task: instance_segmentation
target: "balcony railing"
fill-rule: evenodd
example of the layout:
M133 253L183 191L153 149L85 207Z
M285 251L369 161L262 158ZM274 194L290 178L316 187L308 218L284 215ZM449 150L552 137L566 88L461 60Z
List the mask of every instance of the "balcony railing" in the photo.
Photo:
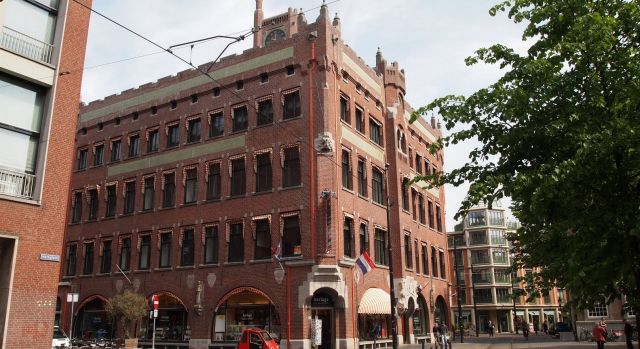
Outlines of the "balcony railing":
M44 63L51 64L51 61L53 49L53 45L51 45L14 30L7 27L2 27L0 35L0 46L7 49L24 56Z
M0 194L25 199L33 199L36 177L33 175L12 171L0 168Z

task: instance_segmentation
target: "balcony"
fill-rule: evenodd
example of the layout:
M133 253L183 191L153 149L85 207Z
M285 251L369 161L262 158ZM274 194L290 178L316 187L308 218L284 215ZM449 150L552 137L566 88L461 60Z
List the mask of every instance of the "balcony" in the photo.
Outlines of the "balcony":
M53 45L48 44L21 33L7 27L2 27L0 34L0 47L4 48L31 59L47 64L51 64L53 49Z
M32 199L34 191L36 178L34 175L12 171L0 168L0 195L5 195L23 199Z

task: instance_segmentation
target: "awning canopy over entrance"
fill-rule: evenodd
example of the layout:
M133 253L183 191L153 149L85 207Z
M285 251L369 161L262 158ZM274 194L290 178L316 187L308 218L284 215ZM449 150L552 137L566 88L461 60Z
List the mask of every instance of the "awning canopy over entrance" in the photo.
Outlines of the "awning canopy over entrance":
M381 289L377 288L371 288L366 291L361 299L358 310L358 314L391 314L391 310L390 295L386 292Z

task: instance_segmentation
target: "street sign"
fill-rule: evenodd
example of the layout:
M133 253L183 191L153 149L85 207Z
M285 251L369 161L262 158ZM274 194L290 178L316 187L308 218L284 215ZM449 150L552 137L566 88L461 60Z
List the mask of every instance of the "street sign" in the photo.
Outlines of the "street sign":
M158 309L154 309L153 312L153 317L156 318L158 317Z
M157 314L157 310L159 306L159 299L158 295L153 295L152 297L153 307L156 314ZM156 316L157 318L157 315Z
M73 303L78 302L79 296L79 294L77 293L70 293L68 294L67 295L67 302L71 302Z

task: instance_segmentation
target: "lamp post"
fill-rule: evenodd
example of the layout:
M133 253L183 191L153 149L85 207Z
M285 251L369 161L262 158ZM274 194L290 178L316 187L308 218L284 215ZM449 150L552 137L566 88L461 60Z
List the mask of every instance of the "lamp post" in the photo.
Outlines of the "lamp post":
M460 330L460 343L464 343L464 339L463 337L464 331L462 327L462 311L460 287L460 283L458 266L457 261L458 263L457 252L457 241L456 236L453 236L454 248L454 266L456 282L456 290L457 294L456 295L457 299L458 311L458 326Z
M474 318L476 333L476 337L479 337L479 329L478 316L476 300L476 294L474 278L474 272L473 265L471 265L471 279L473 296L473 300Z
M516 296L517 298L516 292L517 288L513 286L515 286L514 282L516 282L517 276L517 271L513 270L512 273L512 288L513 308L513 322L514 332L518 334L516 318L517 320L516 301Z
M385 164L385 168L386 202L387 237L388 241L387 242L388 257L390 285L390 294L391 316L392 345L392 349L398 349L398 337L397 328L396 307L396 303L394 282L393 259L392 245L391 241L390 208L390 203L388 171L389 163Z

